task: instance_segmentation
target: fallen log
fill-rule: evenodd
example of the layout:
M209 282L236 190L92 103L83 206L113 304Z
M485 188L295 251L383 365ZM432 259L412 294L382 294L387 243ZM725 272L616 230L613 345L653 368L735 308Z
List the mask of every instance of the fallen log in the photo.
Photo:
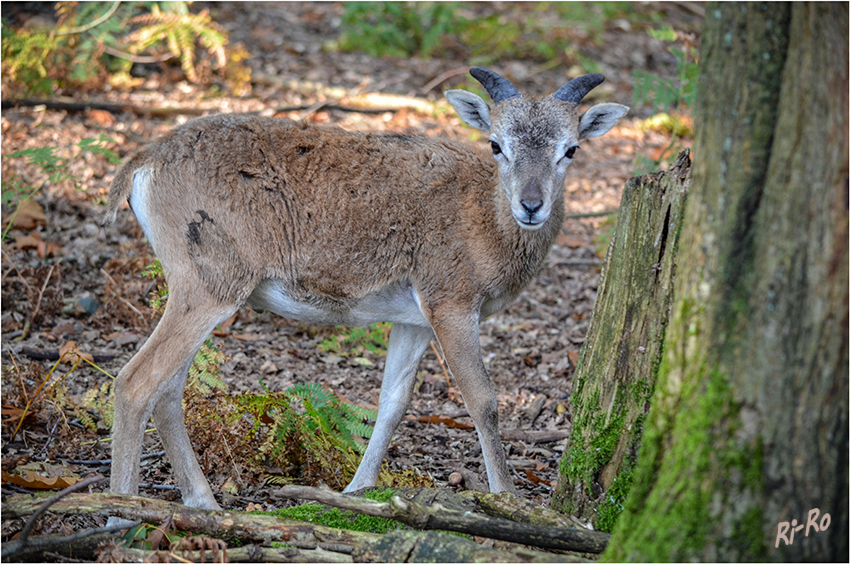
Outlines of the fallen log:
M171 502L134 496L104 493L70 494L52 504L48 510L55 514L82 514L119 517L123 519L158 524L170 517L178 530L225 540L231 544L235 541L248 545L261 544L261 552L246 552L242 557L256 561L278 561L282 558L299 562L334 561L397 561L518 562L575 562L584 560L575 556L535 551L522 547L511 550L488 548L466 539L434 531L393 531L384 535L338 529L269 515L244 513L236 511L218 511L190 508ZM25 517L36 512L44 503L24 495L8 497L2 507L5 519ZM63 552L72 550L75 558L82 556L75 545L63 544L64 551L43 543L36 537L31 539L43 551ZM285 543L299 552L272 551L265 549L273 542ZM127 552L126 559L138 561L138 556ZM153 558L153 552L147 551L147 555Z
M379 502L338 493L331 490L306 486L286 486L275 492L278 497L310 500L359 513L396 520L416 529L427 530L446 530L534 546L540 548L592 553L601 553L607 545L610 535L594 531L588 531L561 526L543 526L496 517L476 512L476 504L468 498L455 495L446 502L446 492L441 500L436 499L439 490L431 490L430 497L420 495L412 496L396 495L387 502ZM511 494L500 494L505 497Z
M227 549L225 553L226 557L219 560L211 559L209 551L155 550L146 550L134 548L128 548L116 545L101 549L101 561L124 562L224 562L237 563L264 562L273 563L277 562L298 563L349 563L354 562L352 556L318 548L311 550L304 550L291 547L276 548L251 545ZM103 559L108 555L108 560Z
M195 106L155 107L147 107L128 104L88 101L81 101L69 98L43 100L31 99L12 99L0 101L0 109L6 110L17 107L42 107L52 110L62 110L70 112L83 112L89 110L103 110L115 113L129 112L146 117L169 117L177 115L188 115L199 116L209 112L217 112L217 108L210 108L206 109Z

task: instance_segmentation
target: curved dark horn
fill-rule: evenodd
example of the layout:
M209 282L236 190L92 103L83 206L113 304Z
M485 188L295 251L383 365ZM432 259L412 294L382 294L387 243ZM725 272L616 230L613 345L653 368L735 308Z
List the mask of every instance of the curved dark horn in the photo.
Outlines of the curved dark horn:
M551 96L559 100L572 103L576 105L586 96L588 92L600 84L604 81L604 76L600 74L589 74L574 79L568 82Z
M472 67L469 72L472 76L482 84L496 104L508 99L522 96L520 92L505 78L494 72L478 67Z

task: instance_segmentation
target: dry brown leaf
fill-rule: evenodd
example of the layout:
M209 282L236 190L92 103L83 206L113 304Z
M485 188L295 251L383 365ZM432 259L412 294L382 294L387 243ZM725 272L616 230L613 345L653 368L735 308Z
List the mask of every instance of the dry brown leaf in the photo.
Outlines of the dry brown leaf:
M33 231L27 234L17 235L13 244L12 247L20 250L37 248L45 242L38 232Z
M87 117L97 124L101 126L113 126L116 120L112 113L108 111L104 110L96 109L91 109L87 111Z
M525 470L524 472L526 476L530 481L536 485L542 484L548 487L551 487L551 482L547 480L544 480L540 478L530 470Z
M431 424L444 424L448 427L460 429L470 429L474 428L473 425L463 423L446 416L433 414L429 415L419 416L418 421Z
M239 334L233 333L229 335L239 340L249 342L255 341L264 337L260 334Z
M79 358L81 358L93 363L94 362L93 355L80 351L77 347L75 341L72 340L65 343L59 350L60 359L65 363L70 364L74 364L78 362Z
M63 489L80 481L81 478L70 476L44 477L33 471L28 471L24 474L15 474L4 471L0 471L0 475L4 481L10 483L23 487L33 489Z
M42 208L35 200L30 198L22 202L18 211L12 223L12 228L20 230L27 231L34 229L39 226L46 225L46 216Z
M220 327L222 331L226 331L234 322L238 314L238 313L232 316L220 324Z
M42 258L49 256L58 256L61 247L53 242L45 241L37 231L32 231L27 234L17 235L13 244L13 248L22 250L27 249L36 249L38 254Z
M55 257L60 255L61 247L57 244L51 241L47 241L42 244L38 246L37 250L38 254L41 258L46 258L50 256Z

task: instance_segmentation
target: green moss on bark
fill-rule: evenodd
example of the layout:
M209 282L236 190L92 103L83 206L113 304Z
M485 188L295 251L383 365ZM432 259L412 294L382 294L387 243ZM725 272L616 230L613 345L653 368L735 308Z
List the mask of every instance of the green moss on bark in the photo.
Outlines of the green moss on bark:
M572 483L583 483L590 491L591 485L595 483L602 468L610 462L625 430L625 424L628 406L641 405L649 400L653 391L652 386L641 380L634 380L627 388L624 395L628 400L616 398L612 402L617 412L609 416L606 412L581 411L585 415L573 423L573 437L581 437L588 436L587 430L591 430L591 441L587 443L573 441L561 460L559 469L562 477ZM633 460L629 459L625 462L626 468L616 477L603 502L606 507L599 510L600 519L605 514L605 531L610 531L621 511L631 483ZM636 442L640 441L645 415L639 415L633 425L637 427ZM589 401L591 406L600 405L600 394L598 389L592 392ZM569 512L573 509L568 504L564 511Z
M609 533L613 531L619 517L623 510L630 491L634 475L634 461L628 461L621 470L606 493L604 501L598 506L598 517L596 523L597 530Z
M609 561L633 560L656 561L711 559L713 555L705 553L707 541L722 525L712 513L712 507L723 507L737 496L763 491L764 486L761 440L752 449L737 444L735 434L740 426L740 405L735 401L727 377L718 370L709 370L703 361L692 373L684 375L680 394L670 393L671 363L662 362L657 386L660 390L660 404L682 401L691 405L677 407L673 412L677 414L673 420L668 420L664 410L655 410L651 415L644 434L631 494L626 504L626 509L614 531L614 539L602 559ZM747 547L763 547L747 554L761 554L766 545L763 516L749 508L731 527L730 538L747 539ZM686 334L695 329L691 325Z

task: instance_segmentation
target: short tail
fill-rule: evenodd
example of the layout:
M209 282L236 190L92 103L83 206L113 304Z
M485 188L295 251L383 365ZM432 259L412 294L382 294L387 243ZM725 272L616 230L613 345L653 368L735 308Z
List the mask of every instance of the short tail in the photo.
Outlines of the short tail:
M112 183L108 199L108 207L100 223L104 226L111 224L116 220L118 211L123 202L128 200L132 192L134 175L140 166L144 156L144 150L137 153L128 161L123 166L116 175Z

